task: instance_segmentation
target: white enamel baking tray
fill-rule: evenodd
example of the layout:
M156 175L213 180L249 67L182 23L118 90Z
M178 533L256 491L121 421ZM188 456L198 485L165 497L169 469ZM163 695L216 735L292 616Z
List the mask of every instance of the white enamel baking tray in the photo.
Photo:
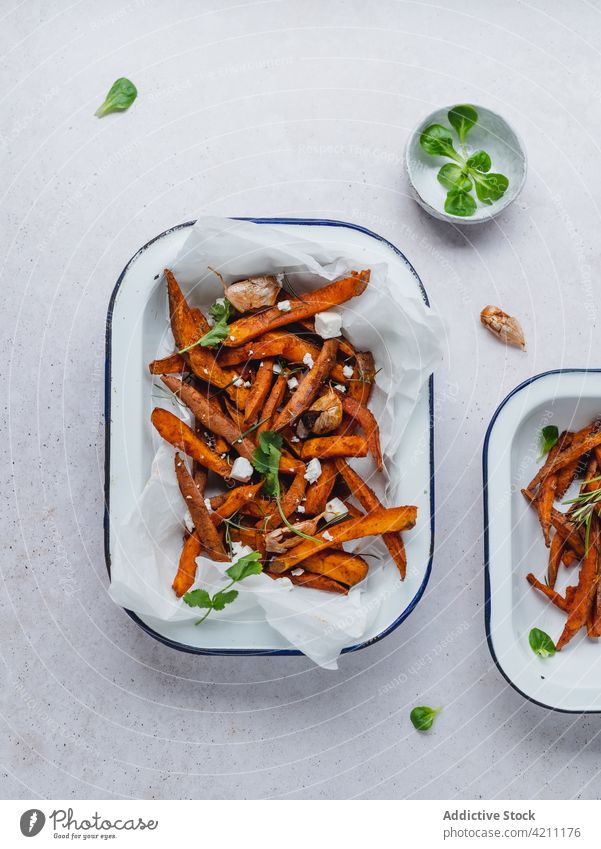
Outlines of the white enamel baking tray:
M583 630L560 652L548 659L541 659L533 653L528 644L528 634L532 627L542 628L556 641L563 628L566 616L526 583L526 574L532 572L543 581L549 557L535 512L526 502L520 490L530 482L539 466L539 434L542 427L554 423L560 430L581 428L601 413L601 371L566 369L537 375L514 389L494 414L486 435L483 453L486 588L485 593L487 638L493 658L506 679L525 697L542 706L565 712L601 712L601 645L587 638ZM561 567L557 585L559 590L578 581L574 570Z
M105 391L106 446L105 451L105 556L109 572L115 540L111 530L111 519L128 515L141 493L149 474L154 450L149 419L153 402L148 389L147 364L154 358L165 329L166 311L164 287L158 282L164 268L172 262L194 222L189 222L166 231L139 250L124 269L113 291L107 317ZM405 581L385 599L370 633L360 644L347 646L344 652L360 649L386 636L406 618L421 598L430 574L434 543L433 378L424 388L405 433L402 450L406 459L403 486L409 502L418 505L418 525L406 539L408 558L412 566ZM147 619L127 611L137 624L159 641L179 650L202 654L300 654L264 621L236 623L215 620L206 622L201 630L191 622L170 623ZM358 226L334 221L287 219L248 219L260 224L271 224L331 247L342 246L347 253L352 249L361 268L386 261L391 279L400 290L415 295L416 286L427 304L426 293L414 269L401 252L386 240Z

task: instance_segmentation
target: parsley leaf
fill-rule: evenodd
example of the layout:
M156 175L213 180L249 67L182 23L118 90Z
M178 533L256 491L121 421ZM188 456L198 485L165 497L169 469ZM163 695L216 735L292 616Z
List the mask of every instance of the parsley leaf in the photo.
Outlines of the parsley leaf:
M210 595L205 589L197 589L187 592L184 596L184 600L190 607L207 608L212 609L213 603Z
M240 581L252 575L262 573L261 556L259 552L255 551L250 554L244 556L240 558L230 567L226 571L227 575L235 582Z
M212 608L219 611L223 610L227 604L231 603L238 597L238 590L230 590L228 591L219 591L213 596L212 603Z
M261 563L261 554L255 551L240 558L227 569L226 573L231 579L230 583L212 596L204 589L195 589L184 594L183 599L188 606L205 609L206 613L194 624L199 625L205 620L212 610L221 611L229 604L235 601L239 594L237 590L230 589L234 584L254 574L260 574L263 570Z

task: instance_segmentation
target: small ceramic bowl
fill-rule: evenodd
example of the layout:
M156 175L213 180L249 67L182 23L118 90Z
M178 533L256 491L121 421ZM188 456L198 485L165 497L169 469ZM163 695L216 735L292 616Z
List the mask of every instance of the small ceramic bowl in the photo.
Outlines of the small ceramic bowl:
M441 166L451 161L447 157L429 155L420 146L420 136L425 128L436 123L450 127L447 115L454 104L439 109L429 115L416 127L407 144L405 156L408 176L414 198L427 212L437 219L463 225L481 223L497 216L515 200L522 190L526 178L527 162L525 150L515 130L498 114L484 107L474 104L478 117L478 122L468 133L466 147L469 153L482 149L490 155L492 162L491 172L500 172L508 178L509 186L502 198L488 206L478 201L474 216L464 217L449 214L443 210L447 191L436 178ZM455 149L460 148L455 131L451 128Z

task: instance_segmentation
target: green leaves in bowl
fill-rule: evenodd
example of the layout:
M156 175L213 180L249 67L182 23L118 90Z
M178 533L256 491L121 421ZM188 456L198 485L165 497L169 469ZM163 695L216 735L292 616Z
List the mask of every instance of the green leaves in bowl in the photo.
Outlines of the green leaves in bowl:
M483 205L490 205L503 197L509 185L509 180L505 175L498 173L490 173L492 162L489 154L483 150L477 150L469 155L465 147L466 138L479 119L477 111L472 105L465 104L454 106L447 114L449 122L456 133L461 147L461 153L455 148L452 134L450 129L441 124L432 124L425 128L420 135L420 146L429 155L446 157L454 161L442 166L437 176L438 180L447 190L447 196L444 207L446 213L459 217L472 217L478 208L473 193L474 189L477 198Z

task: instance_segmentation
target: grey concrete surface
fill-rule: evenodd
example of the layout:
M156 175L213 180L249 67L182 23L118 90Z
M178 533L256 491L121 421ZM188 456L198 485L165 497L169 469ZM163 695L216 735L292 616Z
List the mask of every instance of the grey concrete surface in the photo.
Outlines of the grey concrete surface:
M0 796L7 798L353 798L593 798L598 795L601 740L598 718L555 714L528 703L505 682L492 662L484 636L481 448L487 422L507 391L529 375L558 366L600 366L597 310L600 261L601 61L595 34L601 25L601 9L582 0L396 2L159 0L91 2L0 2L1 127L2 421L0 644ZM316 669L304 659L222 659L180 655L146 637L108 598L103 551L103 344L107 304L118 273L138 247L158 232L198 214L315 216L350 220L377 231L401 247L419 270L434 306L447 318L446 360L436 379L437 536L433 576L420 606L399 630L377 645L343 659L337 673ZM491 225L467 230L433 221L408 197L401 164L405 140L416 122L440 103L481 102L503 113L524 137L531 167L522 198ZM480 308L496 302L523 320L529 352L506 351L478 325ZM141 94L130 112L98 120L93 114L114 78L132 77ZM430 736L416 734L408 720L411 706L442 703L445 708Z

